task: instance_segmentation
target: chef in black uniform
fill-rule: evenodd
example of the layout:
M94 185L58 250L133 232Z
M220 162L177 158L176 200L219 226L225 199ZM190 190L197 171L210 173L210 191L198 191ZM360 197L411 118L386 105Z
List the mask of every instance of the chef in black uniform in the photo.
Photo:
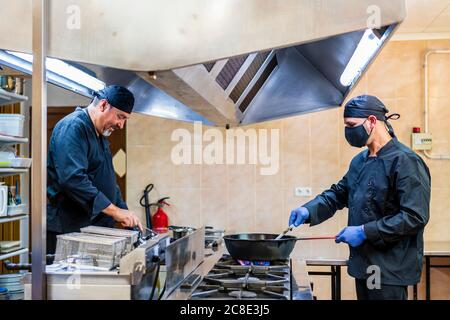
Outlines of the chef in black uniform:
M338 209L348 208L348 227L344 228L336 237L336 242L348 243L350 249L348 268L349 275L355 278L357 299L407 299L407 286L417 284L421 276L423 252L423 236L424 228L429 219L430 193L431 179L429 169L421 158L409 148L398 141L388 120L394 116L398 119L399 115L386 116L388 111L381 101L373 96L364 95L353 98L346 104L344 112L345 136L350 145L357 147L368 147L352 159L348 171L340 181L304 205L291 212L289 224L297 226L303 223L309 223L312 227L332 217ZM379 270L379 277L375 273Z
M47 169L47 253L54 253L56 245L56 235L64 233L79 232L80 228L90 225L114 227L116 221L124 227L138 227L142 230L142 225L134 213L128 209L121 196L120 190L117 184L107 137L115 130L122 129L134 106L134 95L127 89L120 86L109 86L96 93L94 99L88 107L84 108L79 107L72 113L60 120L56 125L52 133L49 147Z

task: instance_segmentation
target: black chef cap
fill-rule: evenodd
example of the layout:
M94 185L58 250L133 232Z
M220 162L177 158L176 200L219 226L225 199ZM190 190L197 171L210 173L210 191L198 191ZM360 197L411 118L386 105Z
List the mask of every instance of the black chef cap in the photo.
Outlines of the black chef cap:
M390 134L394 137L395 135L392 127L388 121L390 119L396 120L400 118L399 114L395 113L391 115L387 116L386 115L389 111L386 107L377 97L369 95L360 95L349 100L345 106L344 113L344 118L367 118L372 115L376 117L378 120L386 122Z
M100 99L105 99L114 107L118 109L127 113L131 113L134 105L134 96L127 88L120 86L115 85L111 85L106 87L105 88L94 93L94 96Z

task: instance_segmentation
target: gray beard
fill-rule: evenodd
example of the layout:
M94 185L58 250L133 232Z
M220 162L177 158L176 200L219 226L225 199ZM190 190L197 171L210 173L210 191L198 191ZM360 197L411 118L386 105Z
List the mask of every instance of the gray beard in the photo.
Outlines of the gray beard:
M110 129L106 129L108 130L104 130L102 133L102 134L104 137L108 137L112 134L112 130Z

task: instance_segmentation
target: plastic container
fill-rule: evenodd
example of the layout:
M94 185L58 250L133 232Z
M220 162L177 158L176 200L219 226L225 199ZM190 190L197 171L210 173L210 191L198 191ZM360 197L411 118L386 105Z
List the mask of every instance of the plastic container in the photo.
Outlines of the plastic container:
M24 298L24 285L22 281L24 274L20 273L16 273L12 274L8 274L0 275L0 287L6 289L8 293L7 298L9 300L20 300ZM0 292L0 300L2 300L1 290Z
M11 167L16 168L30 168L32 163L32 159L30 158L15 158L10 160L11 162Z
M0 241L0 253L3 254L4 254L16 251L21 249L21 242L19 241Z
M23 137L23 131L25 118L23 115L19 114L0 114L0 134L11 136L19 137Z
M10 300L24 300L24 290L17 290L19 291L14 291L9 293L10 297Z
M5 300L10 300L10 296L9 291L7 288L1 287L0 288L0 301Z
M24 285L22 281L24 274L18 273L13 273L15 274L10 274L0 275L0 287L1 287L7 290L8 294L8 295L7 299L12 300L23 300L24 298ZM1 296L1 292L0 295L0 300L2 299Z
M4 287L3 284L16 283L21 283L22 279L24 276L24 274L20 273L11 273L7 274L4 274L0 275L0 287Z
M18 205L8 205L7 210L7 215L10 216L15 216L19 215L28 214L28 205L26 204L22 204Z

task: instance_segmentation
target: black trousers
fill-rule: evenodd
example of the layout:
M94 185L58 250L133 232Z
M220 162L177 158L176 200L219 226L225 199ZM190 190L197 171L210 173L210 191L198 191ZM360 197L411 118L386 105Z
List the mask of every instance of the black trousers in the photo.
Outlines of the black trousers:
M47 249L46 247L47 254L54 254L56 250L57 239L57 235L61 234L59 233L54 232L50 231L47 231L47 238L46 243Z
M362 279L355 279L356 291L358 300L407 300L407 286L385 285L381 284L381 289L370 289L367 287L366 280Z

